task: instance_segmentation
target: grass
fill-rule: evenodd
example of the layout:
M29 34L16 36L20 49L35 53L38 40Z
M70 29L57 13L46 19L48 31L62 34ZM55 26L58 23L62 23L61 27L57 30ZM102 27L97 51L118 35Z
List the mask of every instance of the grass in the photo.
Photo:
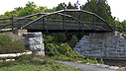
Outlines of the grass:
M74 68L70 66L60 63L58 63L48 57L35 57L27 55L26 56L20 57L20 58L13 62L1 62L0 65L0 71L84 71L78 68Z
M29 64L31 65L27 64L15 65L7 67L4 67L0 68L0 71L81 71L83 70L76 68L78 69L65 65L61 64L57 64L57 63L53 65L48 64L46 65L35 65ZM58 66L60 67L57 67Z
M5 34L0 34L0 54L14 53L22 52L26 51L24 46L23 42L22 42L19 40L13 40L9 35Z

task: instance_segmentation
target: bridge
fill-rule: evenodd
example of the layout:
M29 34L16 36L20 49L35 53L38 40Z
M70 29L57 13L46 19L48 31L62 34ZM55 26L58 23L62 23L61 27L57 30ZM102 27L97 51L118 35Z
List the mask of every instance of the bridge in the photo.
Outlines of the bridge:
M125 26L119 28L115 26L113 27L107 23L104 19L94 13L89 12L84 10L70 9L66 9L58 11L49 13L46 12L44 13L38 13L15 19L13 16L9 18L1 18L0 21L0 29L7 28L12 28L11 30L23 29L27 29L29 31L40 31L43 33L44 31L49 32L88 32L89 34L89 36L83 36L79 42L77 44L73 50L76 52L77 51L84 55L88 57L94 57L106 59L115 59L126 58L126 40L118 35L114 35L113 32L114 31L116 30L117 31L121 29L122 31L125 30ZM91 33L94 32L96 33ZM101 32L103 33L98 33Z
M54 12L48 13L50 12L38 13L34 14L19 18L14 19L13 16L9 18L4 18L0 19L0 27L1 29L9 26L11 27L12 25L12 30L15 29L26 29L32 31L54 31L54 32L58 31L62 32L60 31L75 32L112 32L114 29L102 18L94 13L83 10L73 9L63 9L65 10L61 10Z

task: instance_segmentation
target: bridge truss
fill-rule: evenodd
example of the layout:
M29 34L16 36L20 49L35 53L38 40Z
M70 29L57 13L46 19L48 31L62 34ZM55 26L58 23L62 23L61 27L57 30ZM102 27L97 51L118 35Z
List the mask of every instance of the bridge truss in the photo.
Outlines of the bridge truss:
M38 13L34 14L19 18L15 19L11 18L7 18L1 19L0 20L12 19L9 23L7 22L9 24L4 24L0 25L1 27L12 26L12 28L22 29L26 29L34 31L60 31L58 32L62 31L79 32L83 31L84 32L109 32L113 31L112 27L103 19L99 16L94 13L89 12L84 10L72 9L65 9L63 10L58 11L49 13L46 12L44 13Z

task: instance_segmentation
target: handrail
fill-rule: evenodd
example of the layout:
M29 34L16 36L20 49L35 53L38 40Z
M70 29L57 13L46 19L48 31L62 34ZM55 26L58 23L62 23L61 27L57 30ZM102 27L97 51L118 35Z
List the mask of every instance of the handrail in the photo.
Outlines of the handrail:
M24 19L35 16L40 15L44 15L49 13L34 13L36 14L29 15L19 18L15 19L13 22L14 23L22 19ZM8 24L2 26L2 27L6 27L7 26L12 25L12 22L8 23ZM0 19L0 20L11 19L13 18L11 16L10 18L6 18Z
M7 17L9 18L0 18L0 20L3 20L12 19L12 17Z
M0 20L11 20L12 24L0 24L0 27L4 28L5 27L12 25L12 31L13 31L13 14L12 17L8 17L8 18L0 18ZM1 28L0 29L1 29Z

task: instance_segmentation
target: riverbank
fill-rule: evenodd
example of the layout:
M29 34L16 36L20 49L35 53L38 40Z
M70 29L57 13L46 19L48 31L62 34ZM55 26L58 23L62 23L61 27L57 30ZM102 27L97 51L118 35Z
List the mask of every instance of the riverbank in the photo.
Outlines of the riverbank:
M103 64L98 64L84 63L73 62L63 61L57 61L56 59L56 62L58 62L69 65L70 66L77 68L79 68L85 71L126 71L125 67L121 67L121 68L115 66L111 66Z

